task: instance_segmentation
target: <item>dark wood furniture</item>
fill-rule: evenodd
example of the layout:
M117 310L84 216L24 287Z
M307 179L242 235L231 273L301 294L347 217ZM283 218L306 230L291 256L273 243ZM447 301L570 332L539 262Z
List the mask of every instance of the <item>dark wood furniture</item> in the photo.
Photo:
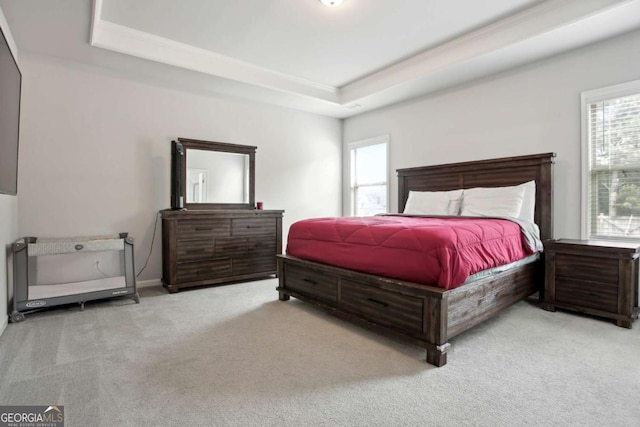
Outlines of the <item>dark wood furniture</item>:
M188 158L199 152L215 152L219 153L241 155L246 157L246 197L244 202L223 202L216 200L209 200L203 203L192 203L185 201L184 207L189 210L238 209L255 209L255 157L257 147L235 144L191 139L185 138L177 138L184 150L184 155L180 157L181 167L180 166L181 175L180 180L172 184L183 186L181 194L186 195L188 191L187 184ZM220 168L217 164L214 168Z
M426 361L439 367L445 364L450 339L541 289L544 278L542 260L469 282L455 289L450 290L371 275L304 260L284 255L278 255L279 299L285 301L292 296L311 303L343 318L370 328L394 334L426 348ZM532 180L536 180L536 200L535 221L539 225L542 239L552 238L552 175L553 153L404 169L398 170L399 188L399 211L403 212L409 191L440 191L483 186L488 187L517 185Z
M196 181L200 197L193 197L192 201L186 196L185 209L161 211L163 236L163 284L172 294L182 288L206 285L221 284L254 279L276 274L276 254L282 253L282 210L269 210L255 209L255 156L257 147L184 138L178 138L172 147L179 146L179 150L172 150L172 166L180 166L172 172L172 189L179 188L179 195L191 195L187 177L191 167L197 174L206 175L209 179Z
M638 300L640 244L627 242L608 242L593 240L577 240L560 239L545 242L545 287L543 309L554 312L556 308L572 310L615 320L618 326L631 328L633 320L638 319Z
M187 211L161 210L163 237L163 284L173 293L182 288L225 283L258 278L276 274L276 254L282 253L282 222L283 210L201 210Z

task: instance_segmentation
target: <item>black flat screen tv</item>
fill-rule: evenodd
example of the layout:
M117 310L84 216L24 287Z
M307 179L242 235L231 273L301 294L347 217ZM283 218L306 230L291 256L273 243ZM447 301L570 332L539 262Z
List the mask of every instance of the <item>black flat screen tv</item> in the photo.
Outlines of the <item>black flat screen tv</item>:
M21 86L22 77L16 61L9 46L2 28L0 28L0 190L0 194L17 195L18 154L19 138L20 114Z

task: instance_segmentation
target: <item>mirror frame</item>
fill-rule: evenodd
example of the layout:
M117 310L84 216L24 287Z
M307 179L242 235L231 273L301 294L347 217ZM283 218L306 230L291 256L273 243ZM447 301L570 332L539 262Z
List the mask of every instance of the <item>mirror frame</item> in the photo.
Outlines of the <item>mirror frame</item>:
M181 172L182 194L187 194L187 182L186 178L187 170L186 166L187 160L188 150L193 149L209 151L244 154L249 155L249 199L248 203L185 203L184 206L187 210L209 210L232 209L244 209L251 210L255 209L255 154L257 147L251 146L209 141L183 138L178 138L184 149L184 154L182 158Z

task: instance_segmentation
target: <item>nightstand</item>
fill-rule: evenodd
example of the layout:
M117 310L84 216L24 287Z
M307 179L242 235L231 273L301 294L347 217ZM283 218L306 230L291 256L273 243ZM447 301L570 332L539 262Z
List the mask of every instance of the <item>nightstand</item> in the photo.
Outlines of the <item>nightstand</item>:
M640 244L636 243L589 240L577 240L562 239L545 241L545 285L543 309L553 311L558 308L576 311L615 320L618 326L631 328L633 320L638 319L639 266Z

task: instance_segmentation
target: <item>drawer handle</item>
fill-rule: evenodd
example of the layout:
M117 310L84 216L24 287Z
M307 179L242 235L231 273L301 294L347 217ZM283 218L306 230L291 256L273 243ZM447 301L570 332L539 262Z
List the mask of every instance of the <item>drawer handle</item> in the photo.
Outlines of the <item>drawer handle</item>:
M192 254L203 253L205 252L205 249L203 248L201 249L189 249L185 252L188 254Z
M255 229L264 228L261 226L253 226L247 225L246 228L249 229Z
M303 281L310 284L315 286L316 284L317 286L317 282L313 280L309 279L305 279L307 278L303 279Z
M369 301L382 306L384 307L388 307L388 304L384 302L371 298L368 298L368 302Z

